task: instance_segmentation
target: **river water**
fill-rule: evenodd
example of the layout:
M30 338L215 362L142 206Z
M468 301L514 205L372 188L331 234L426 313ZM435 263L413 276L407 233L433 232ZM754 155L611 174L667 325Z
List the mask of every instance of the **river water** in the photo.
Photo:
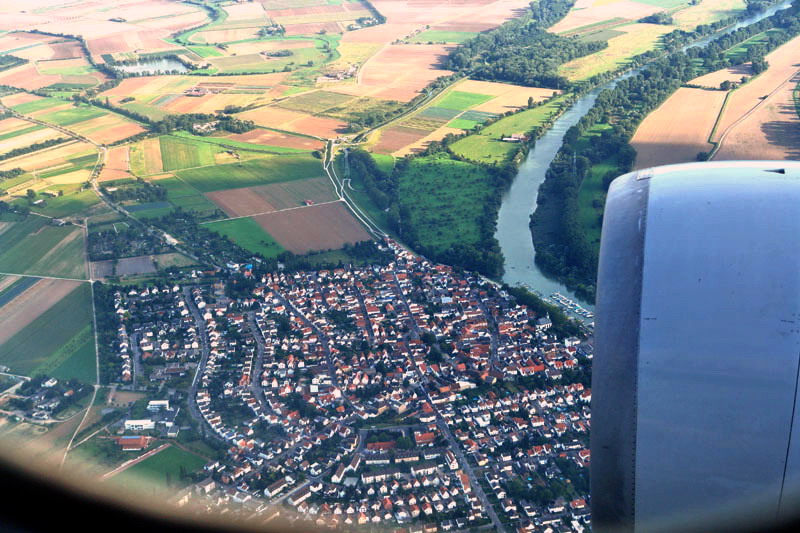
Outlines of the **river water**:
M171 74L174 72L184 74L188 72L187 68L184 64L177 60L172 58L159 58L157 59L149 59L141 60L133 64L125 65L114 65L114 69L127 73L133 73L143 75L150 75Z
M641 68L624 74L586 94L574 103L571 108L560 116L549 130L537 141L520 167L517 175L508 191L504 194L498 216L496 236L504 256L505 273L503 280L511 286L521 285L548 298L555 291L577 302L586 309L593 311L595 307L581 300L561 283L543 273L534 262L535 251L529 227L530 215L534 212L539 187L544 180L546 172L562 144L563 137L567 130L578 122L591 108L602 90L612 89L620 80L640 72ZM728 28L685 47L705 46L714 38L758 21L791 6L791 0L785 0L758 14L738 22Z

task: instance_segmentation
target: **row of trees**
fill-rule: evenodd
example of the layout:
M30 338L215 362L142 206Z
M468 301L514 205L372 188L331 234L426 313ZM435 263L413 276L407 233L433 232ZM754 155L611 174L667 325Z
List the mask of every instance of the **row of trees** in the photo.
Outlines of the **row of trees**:
M38 143L34 143L30 145L13 149L0 155L0 161L8 159L46 148L69 141L71 139L64 137L58 137L60 138L49 139Z

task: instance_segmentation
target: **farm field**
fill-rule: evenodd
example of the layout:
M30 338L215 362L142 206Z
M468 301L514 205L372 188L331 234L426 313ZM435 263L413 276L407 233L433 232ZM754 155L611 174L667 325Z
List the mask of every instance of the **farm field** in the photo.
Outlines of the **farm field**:
M310 204L318 204L338 200L329 178L323 177L297 180L260 186L225 190L213 192L206 194L210 199L231 217L247 216L300 207Z
M638 154L634 168L638 169L667 164L697 161L698 152L710 152L713 147L708 141L726 96L726 92L683 87L679 89L654 111L647 116L637 129L631 141L632 145Z
M49 219L32 215L23 220L12 222L0 234L0 272L63 277L68 278L85 279L86 271L84 260L84 242L83 233L80 228L68 225L59 227L48 225Z
M606 26L608 22L619 24L619 23L630 22L664 10L657 2L647 3L628 0L578 0L573 8L564 18L548 29L553 33L578 33L601 26Z
M716 129L713 141L718 142L723 135L738 121L745 115L763 102L762 97L776 91L795 75L799 69L796 51L800 45L800 37L796 37L765 56L769 68L746 84L731 92Z
M129 179L134 177L130 172L130 147L126 145L113 148L107 151L105 164L98 178L100 182L122 179Z
M398 178L400 205L409 210L409 217L416 231L416 240L427 249L444 250L455 244L476 244L481 240L479 216L475 213L480 213L494 193L494 188L486 171L478 166L451 159L445 154L437 154L432 156L415 158Z
M713 160L749 160L753 159L774 160L800 160L800 120L795 93L800 77L800 70L795 76L781 86L740 122L731 126L721 143L719 149L714 155Z
M559 92L547 89L523 87L502 83L471 80L462 80L443 92L422 108L403 120L394 123L373 134L370 142L373 151L379 154L390 154L396 157L422 151L433 141L440 141L448 134L461 134L465 130L470 130L490 119L496 118L498 114L514 111L527 106L530 98L533 102L539 102Z
M219 221L206 224L205 227L227 237L233 242L239 246L253 253L259 254L267 258L275 257L286 250L252 218L246 217L236 219Z
M539 106L519 112L508 117L503 118L483 128L477 133L464 138L457 141L450 146L454 153L465 158L487 163L500 162L508 159L510 155L516 152L518 145L514 143L505 142L499 139L514 134L525 134L549 121L559 112L562 98L557 97Z
M227 189L252 186L292 180L323 176L321 161L311 156L299 155L297 156L274 156L237 163L177 171L176 175L184 182L204 193Z
M457 44L463 43L477 35L475 32L459 31L427 30L417 34L408 41L412 43L427 43L432 44L436 43Z
M356 84L340 85L336 90L360 96L371 96L377 98L406 102L412 99L431 81L438 77L452 74L452 72L438 68L441 58L449 52L451 47L444 45L432 45L396 44L384 48L366 61L361 68Z
M115 487L148 494L173 494L175 490L191 483L184 476L201 468L208 461L196 455L173 446L169 446L164 449L110 478L107 483Z
M303 134L315 137L334 138L345 132L347 124L342 120L320 116L316 116L312 114L273 106L265 106L238 114L239 118L246 120L251 120L260 126L290 132Z
M110 102L157 120L170 113L209 113L224 109L226 105L248 106L255 105L264 105L283 95L287 87L281 83L289 76L288 72L251 75L225 75L206 77L185 75L173 76L151 76L126 78L117 86L101 93L101 98L108 97ZM200 96L187 96L186 91L195 90ZM133 98L133 101L120 102L126 98Z
M89 284L55 280L43 280L54 281L56 285L46 287L52 295L52 299L47 299L46 308L27 307L28 313L37 315L23 324L24 317L19 318L19 322L0 346L0 364L8 366L16 373L24 375L33 375L40 372L64 378L76 377L90 383L95 381L95 367L94 338L92 332L92 315L91 292Z
M612 71L626 64L634 56L656 48L659 38L663 35L675 29L673 26L632 23L618 28L624 34L615 36L608 40L608 47L593 54L575 59L560 66L558 72L571 81L585 80L595 75Z
M161 143L160 138L148 138L133 144L129 148L129 169L135 175L140 176L144 176L163 173L164 169L161 151Z
M743 77L752 77L752 70L749 64L742 64L708 73L693 79L689 83L693 85L697 85L713 89L718 89L721 83L726 81L740 83Z
M36 97L32 99L27 98L15 105L13 97L4 97L3 102L18 112L49 124L65 127L74 132L84 136L95 142L105 144L115 142L145 131L142 126L118 114L96 107L84 104L75 106L67 101L50 97ZM63 133L49 130L54 132L54 137L65 137Z
M320 140L308 137L293 135L287 133L279 132L262 128L257 128L249 132L238 134L232 134L225 138L235 141L251 143L275 147L279 147L300 150L320 150L324 148L324 143Z
M300 254L315 250L337 249L348 243L371 240L371 236L349 210L344 202L329 203L270 213L254 217L255 221L286 249L295 253Z

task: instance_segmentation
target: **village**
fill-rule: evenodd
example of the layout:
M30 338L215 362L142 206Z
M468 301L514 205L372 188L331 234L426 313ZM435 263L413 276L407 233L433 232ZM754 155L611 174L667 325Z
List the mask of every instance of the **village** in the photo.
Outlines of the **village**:
M119 319L113 344L115 379L124 387L151 386L145 415L120 421L116 439L122 450L143 451L156 439L175 437L181 430L177 410L164 393L184 384L187 414L206 439L225 451L172 499L179 505L210 511L221 508L257 520L309 520L321 527L403 528L406 532L462 530L481 526L525 530L581 531L590 524L588 507L590 340L560 336L547 316L539 316L498 287L481 277L425 260L387 239L383 245L394 254L389 264L315 271L254 274L251 266L227 265L232 272L192 272L192 278L164 287L129 288L114 293L112 313Z

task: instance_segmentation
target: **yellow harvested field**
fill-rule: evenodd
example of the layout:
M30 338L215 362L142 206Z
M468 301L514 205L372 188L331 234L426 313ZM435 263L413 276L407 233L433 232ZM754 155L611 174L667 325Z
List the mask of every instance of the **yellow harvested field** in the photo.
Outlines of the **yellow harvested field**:
M337 50L341 57L330 63L326 64L325 69L327 71L345 70L353 65L361 65L381 49L382 45L378 43L346 42L341 42Z
M800 47L800 37L796 37L769 54L765 58L769 65L768 69L744 85L732 92L723 112L713 140L717 141L736 122L762 102L762 98L778 90L787 81L793 77L800 68L797 51Z
M732 125L721 141L719 149L714 155L713 160L800 160L800 121L793 92L800 81L800 71L762 102L739 122Z
M561 66L558 72L571 81L583 80L597 74L612 71L625 64L632 57L654 48L660 37L664 34L674 30L673 26L647 24L629 24L617 29L626 33L608 40L608 47L591 55L575 59Z
M75 171L48 178L46 181L55 185L64 185L84 183L89 181L92 172L91 169L80 169Z
M696 157L699 152L710 152L713 147L708 141L725 98L726 92L692 88L680 88L642 122L632 139L631 143L638 154L634 168L647 168L660 165L696 161Z
M65 136L64 134L50 128L45 128L6 139L0 142L0 152L7 152L19 148L30 146L30 145ZM27 126L33 126L30 122ZM4 129L0 131L5 133Z
M434 131L425 137L391 154L396 157L401 157L405 155L422 151L426 148L431 141L440 141L448 134L459 135L463 133L463 130L459 128L452 128L444 126Z
M723 19L732 16L735 11L740 11L745 9L746 5L744 0L704 0L696 5L689 6L674 13L673 16L674 23L681 29L686 30L692 30L700 24L709 24Z
M690 84L711 88L719 88L721 83L725 81L740 83L742 76L752 77L752 70L749 63L745 64L739 65L723 69L700 76L690 81Z
M618 18L633 21L664 10L660 7L628 0L620 0L611 2L603 1L580 0L573 8L561 21L549 28L549 32L560 33L572 31L589 25L596 24Z
M20 119L12 117L0 120L0 131L4 134L10 133L31 127L32 125L31 123L25 120Z
M555 93L559 94L563 91L558 90L541 88L524 87L501 83L489 82L481 82L470 80L458 85L457 90L482 94L496 95L493 99L473 108L473 110L478 111L499 114L515 110L527 106L529 97L535 102L540 102L549 98Z
M226 22L237 20L248 20L262 18L266 18L266 13L261 3L243 3L241 4L237 4L225 6L224 9L228 14Z

